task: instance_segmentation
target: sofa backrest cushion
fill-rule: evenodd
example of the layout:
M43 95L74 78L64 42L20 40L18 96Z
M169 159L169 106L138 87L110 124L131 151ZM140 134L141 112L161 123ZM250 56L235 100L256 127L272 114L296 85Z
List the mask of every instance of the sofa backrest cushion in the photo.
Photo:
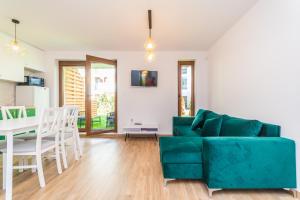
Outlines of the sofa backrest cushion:
M271 124L263 123L259 136L264 137L280 137L281 133L281 127L277 125Z
M235 136L250 137L259 136L261 129L263 124L260 121L256 120L250 120L232 117L228 116L229 115L224 115L221 129L220 136Z
M205 113L205 121L209 119L220 117L223 115L220 115L212 111L207 110Z
M204 119L206 118L204 118L206 110L200 109L199 109L192 123L191 128L193 130L195 130L199 128L203 128L202 127L204 123Z
M215 137L219 136L222 124L222 120L223 120L222 116L220 117L218 117L206 120L202 129L201 134L204 137L208 137L210 136Z

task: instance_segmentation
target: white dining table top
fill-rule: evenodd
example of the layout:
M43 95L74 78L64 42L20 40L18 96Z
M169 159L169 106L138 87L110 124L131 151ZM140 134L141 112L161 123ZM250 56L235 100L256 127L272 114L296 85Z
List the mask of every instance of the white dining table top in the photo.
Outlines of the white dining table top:
M5 135L12 132L17 132L28 128L28 129L37 127L39 123L39 118L37 117L29 117L27 118L16 119L8 120L1 120L0 123L0 135Z

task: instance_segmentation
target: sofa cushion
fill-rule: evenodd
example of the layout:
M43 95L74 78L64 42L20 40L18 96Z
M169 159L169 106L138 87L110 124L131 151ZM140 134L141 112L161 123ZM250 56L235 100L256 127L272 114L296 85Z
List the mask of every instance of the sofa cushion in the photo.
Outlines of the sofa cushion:
M202 138L200 137L160 137L160 146L161 162L164 163L202 163Z
M196 130L198 128L202 127L204 123L204 115L206 111L207 110L199 109L192 123L191 128L192 130Z
M214 118L206 120L202 129L201 133L203 137L210 136L219 136L221 128L222 122L222 117L216 117L218 118Z
M220 115L212 111L207 110L205 113L205 121L209 119L220 117L223 115Z
M277 125L271 124L263 123L259 136L264 137L280 137L281 127Z
M190 136L197 137L201 136L201 129L199 128L195 130L192 130L190 126L175 126L174 129L174 135L177 136Z
M262 127L262 123L257 120L248 120L239 118L231 117L227 115L224 115L221 129L220 136L240 136L247 137L258 136Z

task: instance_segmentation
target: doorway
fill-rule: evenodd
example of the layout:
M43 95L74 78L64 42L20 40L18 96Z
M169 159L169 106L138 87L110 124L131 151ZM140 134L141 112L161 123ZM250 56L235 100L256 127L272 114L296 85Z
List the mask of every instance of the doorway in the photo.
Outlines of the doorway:
M195 112L195 106L194 87L194 76L195 72L194 70L195 62L193 61L179 61L178 64L178 116L194 116Z
M117 132L117 60L110 60L98 57L87 55L86 58L86 73L87 71L86 79L89 84L86 84L87 98L87 116L88 114L87 122L89 125L88 134L93 134L109 132Z
M110 132L117 132L117 61L86 55L86 61L59 61L59 72L60 106L67 105L75 105L79 107L78 127L80 131L84 131L89 135Z

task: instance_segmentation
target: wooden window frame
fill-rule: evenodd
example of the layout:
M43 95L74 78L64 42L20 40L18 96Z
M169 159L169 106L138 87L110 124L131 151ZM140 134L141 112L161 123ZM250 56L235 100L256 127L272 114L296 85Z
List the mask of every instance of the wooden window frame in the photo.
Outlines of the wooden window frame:
M115 98L115 125L114 129L110 130L91 130L91 126L88 126L87 133L87 135L91 135L105 133L113 132L117 132L118 128L118 104L117 106L118 99L117 90L118 92L117 81L117 60L111 60L93 56L89 55L86 55L86 81L89 81L89 84L86 84L86 91L87 97L86 99L88 103L86 105L86 113L88 116L92 115L91 114L91 106L88 104L91 104L91 93L90 95L91 87L90 89L91 83L90 85L91 77L91 63L96 62L98 62L115 66L115 79L116 83ZM86 123L91 123L90 117L89 117L87 119L86 117Z
M195 114L195 79L195 61L178 61L178 116L181 116L181 110L180 112L181 104L181 95L182 97L181 88L181 69L183 65L187 65L191 66L192 69L191 80L192 78L191 82L192 86L191 84L191 116L194 116Z

